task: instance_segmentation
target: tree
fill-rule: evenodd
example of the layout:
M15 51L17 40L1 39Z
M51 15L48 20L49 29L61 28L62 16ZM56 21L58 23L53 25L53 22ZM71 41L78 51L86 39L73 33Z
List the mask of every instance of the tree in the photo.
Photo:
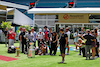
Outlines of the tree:
M17 33L19 33L19 29L21 28L25 28L27 32L30 28L31 29L33 28L27 25L24 26L21 26L17 29Z
M9 29L11 28L11 22L6 21L8 22L6 22L2 21L1 26L5 31L6 27Z

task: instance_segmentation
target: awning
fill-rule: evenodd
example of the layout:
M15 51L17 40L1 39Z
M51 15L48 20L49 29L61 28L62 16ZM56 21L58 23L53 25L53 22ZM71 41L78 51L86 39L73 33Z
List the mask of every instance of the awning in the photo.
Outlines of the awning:
M28 10L29 8L29 6L21 5L13 3L2 1L0 1L0 5L2 5L12 7L22 9Z
M100 13L100 8L35 8L28 10L29 15L30 14L35 13Z
M14 10L14 8L7 8L7 12Z
M1 10L0 8L0 12L6 12L6 10Z
M5 11L7 10L1 10L0 8L0 14L7 12Z
M14 14L14 18L13 23L19 25L27 25L32 26L33 24L33 20L31 19L27 16L21 12L19 10L15 9Z

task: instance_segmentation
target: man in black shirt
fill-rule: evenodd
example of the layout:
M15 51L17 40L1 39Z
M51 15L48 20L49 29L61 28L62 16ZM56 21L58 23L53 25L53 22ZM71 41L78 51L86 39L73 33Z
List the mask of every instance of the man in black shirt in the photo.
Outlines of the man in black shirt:
M66 34L64 34L64 30L62 29L60 29L61 37L59 41L60 46L60 50L62 58L62 61L59 63L64 63L65 54L65 50L67 46L68 42L68 35Z
M86 33L83 37L87 40L85 44L86 44L85 48L86 60L89 58L90 60L91 53L90 55L90 50L93 46L92 43L92 39L96 44L96 42L95 38L91 35L90 34L90 30L88 29L87 28ZM94 59L93 57L92 59Z
M8 35L8 28L6 28L5 32L4 30L5 38L5 46L7 47Z
M27 51L27 47L26 40L24 37L26 33L25 28L23 28L23 32L21 32L20 36L20 40L22 44L22 53L24 53L24 44L26 46L25 49L25 51Z

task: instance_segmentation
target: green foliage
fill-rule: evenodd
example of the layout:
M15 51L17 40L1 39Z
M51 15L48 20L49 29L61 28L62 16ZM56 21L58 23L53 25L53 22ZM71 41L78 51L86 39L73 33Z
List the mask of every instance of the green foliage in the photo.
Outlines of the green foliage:
M34 30L37 31L38 27L35 23L35 25Z
M6 22L2 21L1 26L3 29L6 29L6 26L9 30L11 27L11 22L6 21L8 22Z
M27 25L24 26L20 26L16 32L18 33L20 28L25 28L27 32L30 28L31 29L33 28Z
M38 27L34 27L34 30L37 31Z

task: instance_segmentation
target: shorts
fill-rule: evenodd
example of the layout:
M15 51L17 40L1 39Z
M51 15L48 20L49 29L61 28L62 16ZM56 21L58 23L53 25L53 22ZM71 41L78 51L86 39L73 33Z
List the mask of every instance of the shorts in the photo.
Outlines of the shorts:
M65 46L60 46L60 52L65 54Z
M13 39L9 39L9 45L8 43L9 47L13 45L14 45L14 40Z

